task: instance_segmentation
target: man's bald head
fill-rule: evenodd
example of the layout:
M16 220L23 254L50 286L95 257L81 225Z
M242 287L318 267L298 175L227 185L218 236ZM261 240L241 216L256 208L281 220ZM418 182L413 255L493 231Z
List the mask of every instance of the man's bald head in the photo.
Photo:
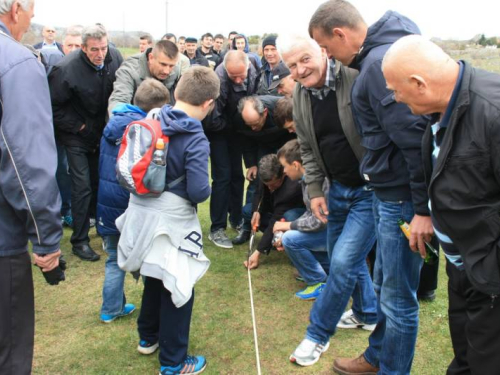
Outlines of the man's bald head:
M45 25L42 30L42 35L44 39L45 43L50 44L54 43L56 35L56 30L54 26L50 25Z
M250 63L249 59L246 53L238 50L229 50L225 56L223 64L226 71L230 80L237 85L242 85L246 79L248 74L248 70Z
M420 72L428 78L437 79L441 76L441 71L452 59L439 46L419 35L410 35L402 38L395 42L387 52L384 57L382 64L383 72L386 68L393 69L399 69L414 72L412 73Z
M426 114L445 111L458 76L459 65L437 45L419 35L412 35L400 39L392 45L384 57L382 68L389 89L393 90L397 101L406 103L415 114Z

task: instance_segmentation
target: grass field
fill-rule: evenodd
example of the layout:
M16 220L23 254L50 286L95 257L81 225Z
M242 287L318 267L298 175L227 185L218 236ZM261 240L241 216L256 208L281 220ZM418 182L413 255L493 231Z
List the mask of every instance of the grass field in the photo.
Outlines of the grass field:
M106 325L99 321L105 255L102 250L100 238L91 230L91 244L102 257L100 261L93 263L83 262L71 254L69 241L70 231L66 228L62 248L68 263L67 280L55 288L45 284L40 272L34 268L36 303L36 328L34 374L156 374L159 367L157 356L142 356L136 350L138 339L136 328L137 313ZM256 368L247 274L242 264L246 256L247 246L239 246L232 250L215 248L205 236L205 252L212 262L209 271L197 285L190 339L190 353L206 355L208 361L207 374L257 374ZM339 330L331 341L331 348L315 366L303 369L290 363L287 358L303 337L308 323L308 314L312 303L297 300L293 294L304 285L294 279L294 271L285 254L273 252L252 274L262 370L262 374L330 374L334 358L341 356L358 356L367 345L368 332L360 330ZM435 302L421 304L421 323L413 369L414 374L443 374L452 356L447 323L447 302L444 267L441 267L438 295ZM127 274L126 291L128 301L140 306L142 283L137 283ZM208 231L208 202L199 207L204 234ZM232 237L235 231L227 230Z
M70 231L66 229L62 248L68 262L67 281L56 287L47 286L38 270L34 268L36 301L36 333L34 374L157 374L159 366L156 354L148 357L140 355L136 350L138 339L136 328L137 313L106 325L99 321L105 256L98 236L92 231L92 245L103 257L96 263L82 262L71 254L69 241ZM247 246L239 246L232 250L225 250L214 247L205 237L205 252L212 262L209 271L197 285L190 339L190 354L204 354L208 360L207 374L257 374L256 369L247 275L242 263L246 256ZM287 358L304 336L311 303L297 300L293 294L304 286L294 279L294 270L284 254L274 252L262 261L260 268L252 272L252 278L257 319L262 370L263 374L332 374L332 361L337 357L359 355L367 345L368 332L359 330L341 330L332 338L330 349L314 367L302 368L291 364ZM447 322L446 274L442 263L436 301L432 303L421 303L420 327L412 373L419 375L444 374L452 355ZM467 60L475 66L500 73L500 50L495 50L448 51L453 58ZM134 282L131 276L127 274L126 289L128 301L139 306L143 284ZM200 206L200 217L205 235L209 229L208 202ZM235 231L227 230L232 237Z

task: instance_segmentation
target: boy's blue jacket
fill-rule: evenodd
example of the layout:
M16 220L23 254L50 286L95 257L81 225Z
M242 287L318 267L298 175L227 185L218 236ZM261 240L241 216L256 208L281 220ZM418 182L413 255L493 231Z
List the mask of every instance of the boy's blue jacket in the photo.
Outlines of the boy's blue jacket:
M97 229L99 234L103 236L108 235L118 235L120 234L115 225L115 220L128 208L129 192L118 184L115 170L118 153L121 145L122 137L127 125L133 121L142 119L148 115L138 107L130 104L119 104L112 112L113 115L104 129L100 145L99 172L99 181L97 211Z
M367 149L360 166L363 177L374 187L377 197L384 201L412 200L416 214L429 216L428 201L422 165L421 142L428 119L424 116L415 116L405 104L396 102L392 91L388 90L381 68L383 57L392 44L402 37L413 34L420 34L420 30L413 21L393 11L388 11L374 24L368 28L368 33L359 53L350 66L360 72L354 83L352 90L352 100L353 116L359 132L362 137L362 145Z
M169 147L167 156L166 185L184 175L185 179L168 190L169 191L196 204L205 201L211 194L208 171L209 143L204 133L201 122L195 119L189 117L182 111L175 109L169 105L166 105L161 108L160 117L162 130L164 134L170 137Z

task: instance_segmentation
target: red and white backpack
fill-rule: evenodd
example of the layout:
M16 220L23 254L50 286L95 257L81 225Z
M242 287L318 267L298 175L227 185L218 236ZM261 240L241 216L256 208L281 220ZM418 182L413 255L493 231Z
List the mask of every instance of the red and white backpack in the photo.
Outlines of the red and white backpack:
M140 196L148 196L157 197L164 191L166 178L166 164L169 142L169 137L162 133L160 121L150 118L140 120L131 122L127 127L124 133L117 159L116 170L118 183L133 194ZM164 140L164 165L160 165L153 163L153 157L158 139Z

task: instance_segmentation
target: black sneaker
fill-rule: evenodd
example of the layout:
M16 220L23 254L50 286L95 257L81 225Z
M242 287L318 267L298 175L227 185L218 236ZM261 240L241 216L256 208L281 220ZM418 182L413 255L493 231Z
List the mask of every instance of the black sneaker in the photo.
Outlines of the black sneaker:
M82 260L87 261L98 261L101 257L96 253L94 251L88 244L83 244L85 245L77 245L73 246L72 251L72 252Z
M245 243L249 241L251 234L251 232L247 230L244 230L242 229L237 236L232 241L233 244L236 245L240 245Z

